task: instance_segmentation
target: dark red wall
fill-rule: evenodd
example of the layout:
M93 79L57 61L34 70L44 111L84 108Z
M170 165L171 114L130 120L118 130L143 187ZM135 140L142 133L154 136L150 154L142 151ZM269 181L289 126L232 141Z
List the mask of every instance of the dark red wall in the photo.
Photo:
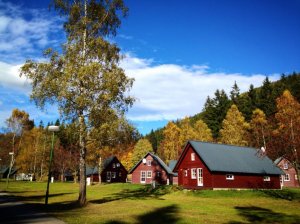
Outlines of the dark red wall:
M263 175L248 174L238 173L231 173L211 172L202 160L190 145L188 145L186 150L182 153L184 153L180 159L178 166L178 184L186 188L201 189L224 188L261 188L276 189L280 189L280 179L279 175L271 176L270 174L270 181L263 181ZM203 187L197 186L197 179L191 179L191 168L203 168ZM234 174L234 180L226 180L226 174ZM195 161L191 161L191 153L196 153ZM184 178L184 169L188 170L188 176Z
M152 178L147 178L146 176L146 183L144 184L150 184L155 180L156 183L163 184L167 184L167 181L168 177L171 185L172 180L172 176L171 176L163 169L161 165L154 160L151 155L148 154L146 158L146 161L151 160L151 166L148 166L147 161L145 165L142 161L137 167L136 167L132 173L132 183L138 184L142 182L140 182L141 175L141 171L151 171L152 173ZM160 175L159 177L156 175L158 171L159 173L160 171Z
M102 171L101 176L101 181L104 182L108 182L107 179L107 173L108 171L117 173L116 174L116 177L111 179L109 183L123 182L125 183L126 181L128 172L127 171L117 158L118 157L114 157L114 158L108 166ZM94 182L98 182L99 181L99 177L98 174L94 174L93 176L93 180ZM121 166L117 167L117 163L121 164L119 165ZM113 164L115 164L115 168L113 168Z

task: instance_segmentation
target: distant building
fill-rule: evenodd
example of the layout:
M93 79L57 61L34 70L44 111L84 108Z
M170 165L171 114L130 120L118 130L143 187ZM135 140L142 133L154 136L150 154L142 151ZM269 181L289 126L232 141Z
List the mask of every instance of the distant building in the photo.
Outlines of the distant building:
M188 141L173 170L174 172L178 172L178 184L184 188L199 189L272 189L280 189L280 176L284 173L267 157L257 157L257 150L253 148L211 143L198 141Z
M289 160L283 157L281 157L277 159L273 162L285 173L281 176L281 185L284 187L299 187L298 177L295 169Z
M155 182L155 183L163 185L173 184L173 177L177 174L174 174L170 168L157 156L151 153L147 153L129 172L129 174L132 174L132 183L139 184L151 184Z
M116 156L110 156L110 157L104 160L101 175L101 181L104 182L110 183L121 182L126 182L128 172ZM98 166L94 167L87 167L86 172L87 177L91 177L91 182L99 182L99 177Z

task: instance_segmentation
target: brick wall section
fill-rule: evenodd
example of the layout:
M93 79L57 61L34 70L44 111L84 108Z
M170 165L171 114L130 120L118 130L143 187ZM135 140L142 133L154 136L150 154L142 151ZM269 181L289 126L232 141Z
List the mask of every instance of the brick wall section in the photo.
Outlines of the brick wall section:
M295 169L289 161L284 158L277 164L278 167L282 169L282 170L285 174L289 174L289 180L285 180L284 175L282 177L282 185L285 187L299 187L299 184L296 178L296 171ZM288 166L286 167L285 168L285 163Z

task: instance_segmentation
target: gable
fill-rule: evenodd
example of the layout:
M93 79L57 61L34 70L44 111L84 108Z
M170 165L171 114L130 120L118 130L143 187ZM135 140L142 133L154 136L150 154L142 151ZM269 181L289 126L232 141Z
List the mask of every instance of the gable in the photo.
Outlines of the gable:
M194 141L189 141L184 150L182 154L186 153L186 148L190 145L201 159L206 165L210 171L221 172L243 173L256 174L262 174L279 175L283 173L267 156L263 157L258 157L256 149L247 147L243 147L221 144L210 143L206 142ZM182 159L182 155L181 154L180 159Z

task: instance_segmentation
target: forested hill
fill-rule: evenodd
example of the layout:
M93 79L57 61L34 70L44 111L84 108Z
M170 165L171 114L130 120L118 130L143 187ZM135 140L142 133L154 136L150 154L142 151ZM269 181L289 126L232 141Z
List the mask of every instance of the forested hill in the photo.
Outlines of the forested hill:
M276 100L286 89L290 91L293 96L300 102L300 73L294 73L287 75L283 74L279 80L275 82L270 82L267 76L260 87L256 88L251 84L247 92L241 93L237 83L234 83L229 95L226 94L224 90L216 90L213 98L208 97L204 106L203 111L189 118L192 127L200 119L204 121L211 130L214 140L217 141L219 137L219 133L223 121L229 108L230 108L232 104L236 104L239 110L243 115L248 123L251 119L252 113L257 107L265 113L268 120L272 120L276 111ZM152 144L155 152L163 139L163 128L153 131L145 136ZM180 126L180 120L174 122Z

